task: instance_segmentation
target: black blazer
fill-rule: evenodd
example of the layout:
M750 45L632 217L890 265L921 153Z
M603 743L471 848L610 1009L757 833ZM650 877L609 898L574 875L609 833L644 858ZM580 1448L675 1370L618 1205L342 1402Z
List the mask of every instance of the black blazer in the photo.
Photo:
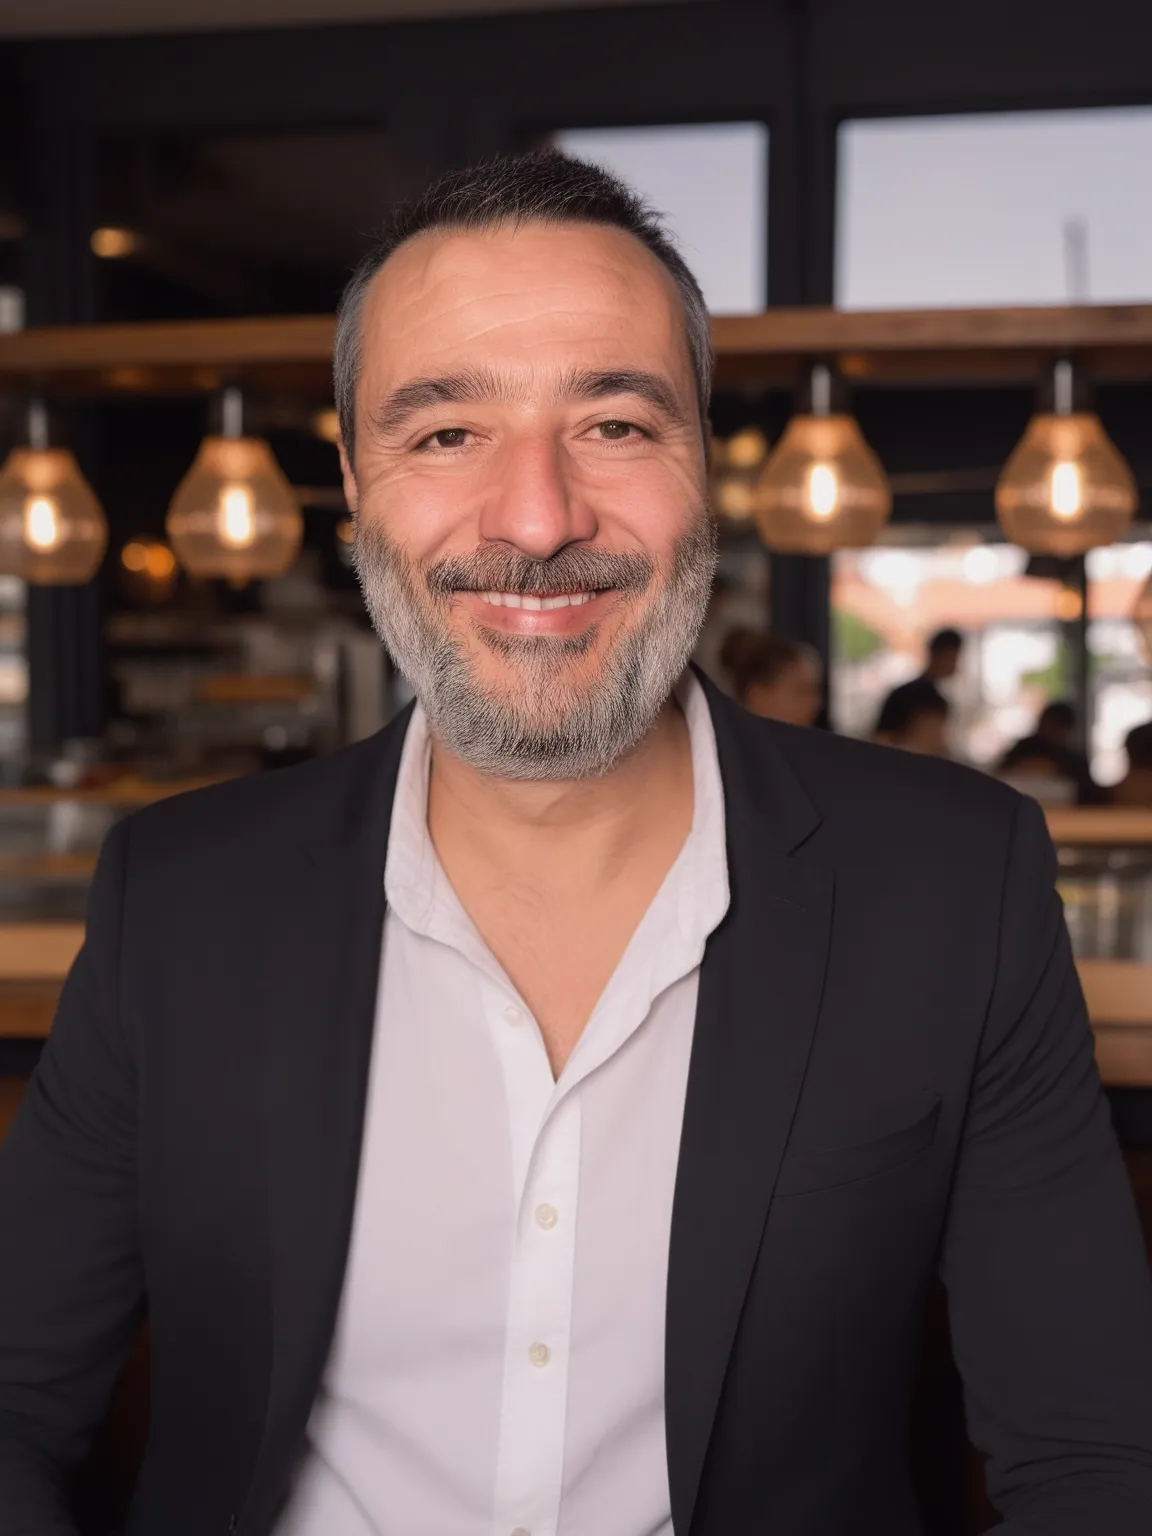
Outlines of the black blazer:
M1084 1010L1053 885L1054 861L1040 812L1002 785L949 765L760 721L710 692L726 796L732 905L704 958L675 1196L668 1287L666 1414L673 1517L677 1536L911 1536L922 1529L907 1466L909 1399L922 1294L942 1269L974 1440L989 1452L992 1494L1020 1536L1147 1536L1152 1527L1152 1288L1128 1188L1098 1086ZM61 1486L85 1448L146 1303L151 1319L153 1385L150 1436L129 1526L132 1536L266 1536L287 1495L336 1321L353 1211L384 912L382 869L405 718L376 738L315 763L175 799L131 817L109 837L93 892L87 943L67 984L51 1039L0 1161L0 1536L70 1532Z

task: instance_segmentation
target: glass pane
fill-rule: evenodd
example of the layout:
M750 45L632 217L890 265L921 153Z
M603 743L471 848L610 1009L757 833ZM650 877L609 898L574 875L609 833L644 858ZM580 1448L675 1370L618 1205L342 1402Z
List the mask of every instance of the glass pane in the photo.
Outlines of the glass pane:
M760 122L740 122L682 126L561 130L552 137L556 146L567 153L599 163L617 173L664 215L700 285L712 313L748 313L762 310L766 303L768 156L768 128Z
M888 543L863 551L842 551L833 556L833 633L831 687L833 721L837 729L856 736L872 735L881 704L890 690L923 671L927 639L940 628L956 628L966 638L959 674L942 687L952 706L948 740L953 757L984 767L993 766L1012 743L1031 732L1041 707L1068 692L1067 656L1061 621L1072 617L1067 600L1080 601L1057 581L1026 576L1027 554L1016 547L968 534L935 546Z
M1152 676L1141 654L1130 616L1137 594L1152 571L1152 542L1133 542L1094 550L1088 553L1089 599L1088 643L1094 702L1091 758L1094 777L1103 785L1117 784L1127 770L1123 741L1130 729L1152 719Z
M1152 300L1152 202L1146 194L1152 159L1152 107L852 121L839 131L836 302L846 309Z

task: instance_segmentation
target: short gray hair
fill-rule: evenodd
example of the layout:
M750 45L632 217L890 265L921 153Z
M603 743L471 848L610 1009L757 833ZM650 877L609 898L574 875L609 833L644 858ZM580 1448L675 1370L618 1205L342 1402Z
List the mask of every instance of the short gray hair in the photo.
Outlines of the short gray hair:
M360 262L344 290L338 310L334 349L334 394L342 438L351 463L355 439L355 395L362 364L362 312L367 289L385 262L406 241L427 230L486 230L503 223L588 224L616 227L637 238L671 274L681 297L702 425L707 422L714 360L708 313L700 286L664 226L662 218L618 178L605 169L550 149L513 157L504 157L442 176L417 199L396 209L378 240Z

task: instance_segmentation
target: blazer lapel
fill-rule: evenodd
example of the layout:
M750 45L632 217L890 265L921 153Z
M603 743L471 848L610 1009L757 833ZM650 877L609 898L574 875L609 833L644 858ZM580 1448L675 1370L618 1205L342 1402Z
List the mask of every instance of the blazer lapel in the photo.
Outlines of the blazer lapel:
M725 788L731 899L728 915L710 939L703 961L673 1209L667 1300L666 1371L666 1429L673 1523L678 1536L689 1533L711 1430L733 1341L809 1059L821 997L831 925L832 879L830 871L793 853L819 822L765 725L755 726L708 686Z
M338 1313L355 1206L385 912L384 873L391 810L407 714L366 753L345 788L335 830L313 836L300 850L297 872L280 882L264 933L262 1126L268 1196L273 1354L265 1432L242 1528L260 1530L270 1523L302 1440L325 1366Z

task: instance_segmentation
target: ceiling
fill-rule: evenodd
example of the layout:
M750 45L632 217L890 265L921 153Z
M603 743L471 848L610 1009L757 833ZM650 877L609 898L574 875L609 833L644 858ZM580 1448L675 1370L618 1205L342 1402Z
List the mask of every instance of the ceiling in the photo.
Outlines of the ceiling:
M586 6L632 3L636 0L4 0L0 8L0 36L29 37L195 31L418 19L469 14L576 9Z

